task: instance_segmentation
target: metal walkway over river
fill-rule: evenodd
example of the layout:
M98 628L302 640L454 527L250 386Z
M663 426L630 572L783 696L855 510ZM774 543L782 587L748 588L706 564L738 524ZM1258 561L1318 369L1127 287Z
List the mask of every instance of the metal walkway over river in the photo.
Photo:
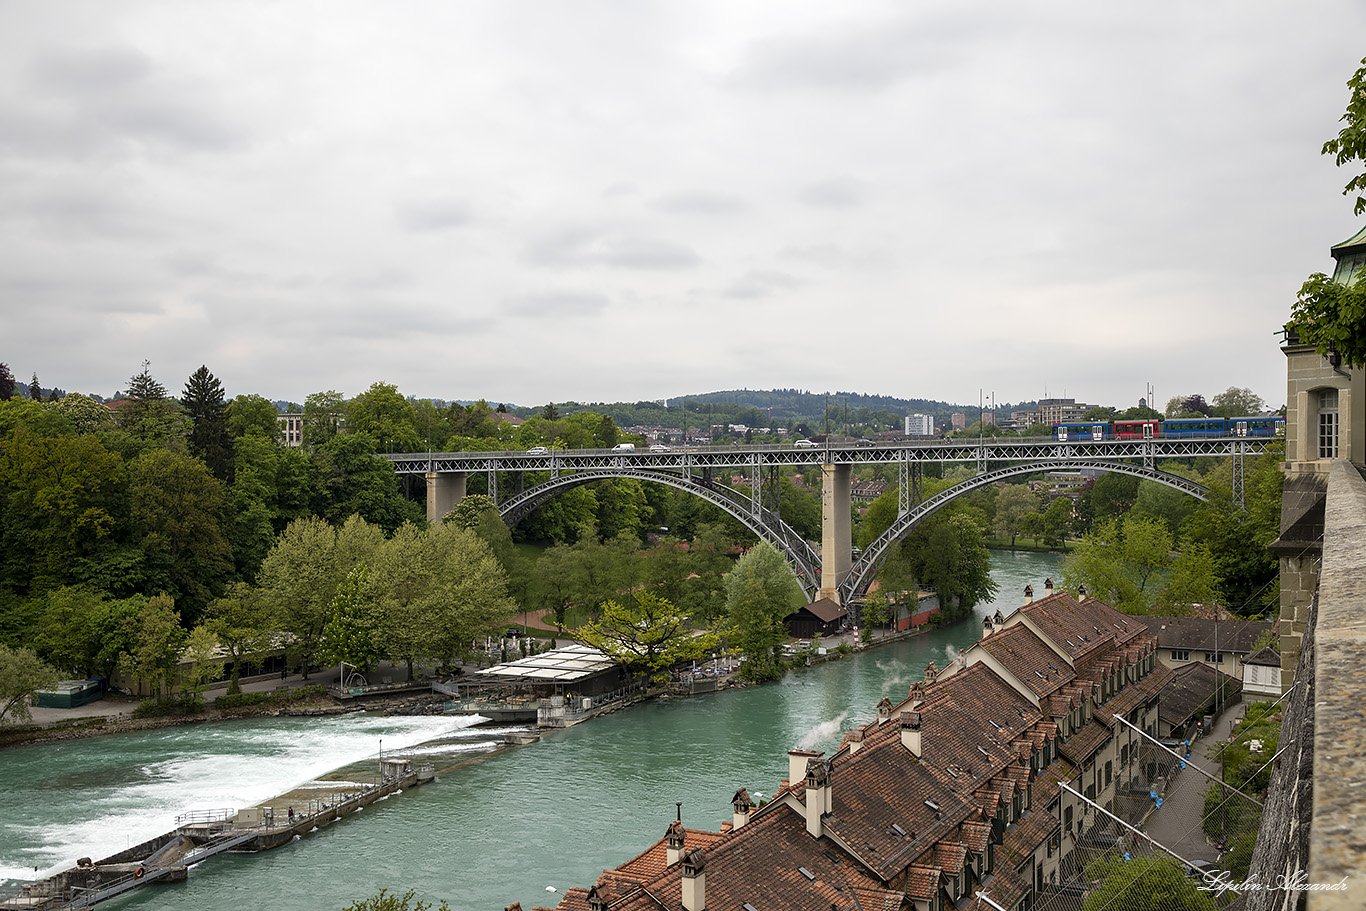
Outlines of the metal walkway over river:
M426 478L428 519L436 520L448 513L463 495L469 473L485 474L489 493L510 528L547 501L575 486L612 478L629 478L664 484L695 494L721 508L782 552L806 593L847 603L864 595L892 545L929 516L962 494L1012 477L1062 469L1114 471L1161 483L1203 500L1209 491L1200 484L1157 468L1160 461L1201 456L1230 457L1233 461L1233 494L1242 504L1245 456L1263 453L1271 438L1229 436L1201 438L1061 441L1044 438L828 443L805 449L783 444L684 447L667 450L552 450L543 454L513 451L386 454L399 474ZM856 558L852 558L850 494L851 468L863 464L897 464L898 520ZM822 470L823 531L820 552L781 520L778 502L778 477L784 467L821 466ZM975 475L925 501L921 498L923 465L948 462L975 465ZM730 483L737 473L746 479L742 490Z

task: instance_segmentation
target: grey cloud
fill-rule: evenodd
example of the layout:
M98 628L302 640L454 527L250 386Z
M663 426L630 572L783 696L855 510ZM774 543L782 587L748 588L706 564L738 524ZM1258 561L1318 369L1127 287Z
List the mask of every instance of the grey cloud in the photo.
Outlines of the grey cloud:
M468 205L458 200L428 200L398 205L396 212L396 216L401 226L412 232L434 232L466 226L473 222L473 217Z
M811 244L789 246L780 251L779 255L782 259L817 264L825 266L836 266L844 264L848 259L848 254L841 246L831 243L815 243Z
M979 41L998 27L987 17L952 10L893 21L860 22L815 33L769 38L753 43L740 66L731 75L730 84L743 88L785 91L804 88L851 92L885 89L912 78L952 68L964 58L969 41Z
M785 273L759 270L751 270L734 283L723 292L724 296L741 299L756 299L770 296L780 291L801 286L804 282L796 277Z
M596 292L557 291L527 294L507 300L509 314L522 317L547 317L574 318L592 316L605 310L609 303L607 296Z
M152 68L149 58L143 53L134 49L109 46L85 50L65 49L50 52L32 61L29 69L35 82L40 85L77 93L90 91L107 92L110 88L138 81L148 75Z
M865 190L863 184L851 178L832 178L809 184L801 190L799 196L802 201L813 206L829 208L846 208L859 205L863 202Z
M28 110L12 109L0 125L0 137L42 151L85 158L95 147L129 139L201 150L225 150L245 143L247 133L228 115L213 88L195 77L159 69L150 57L135 49L112 47L50 51L34 59L27 70L34 98L24 100L33 106Z
M700 258L691 248L670 242L645 238L625 237L608 242L603 252L603 261L609 265L622 268L641 269L677 269L694 267L702 263Z
M743 211L745 207L744 201L739 197L729 194L711 193L703 191L694 191L667 195L656 201L653 207L662 211L686 214L733 214Z
M609 234L580 226L572 226L545 233L528 245L525 255L528 260L538 265L555 267L604 265L617 268L651 270L690 268L701 264L701 259L691 248L672 242L618 233Z

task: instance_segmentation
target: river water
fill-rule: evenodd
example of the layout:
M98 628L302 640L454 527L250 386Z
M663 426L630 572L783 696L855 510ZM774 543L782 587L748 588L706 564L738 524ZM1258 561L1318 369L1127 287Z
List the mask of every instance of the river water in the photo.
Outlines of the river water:
M1057 556L992 552L992 574L1001 587L994 604L978 605L975 617L928 634L787 675L779 684L646 704L547 735L536 745L500 750L503 728L472 728L468 719L443 717L269 718L113 736L0 751L0 877L7 892L22 880L64 869L81 856L104 857L173 828L178 813L246 806L320 778L366 781L377 773L377 752L431 761L439 780L388 799L322 832L260 855L228 854L193 867L187 883L149 887L101 907L233 911L249 907L341 909L384 888L463 909L500 909L514 901L553 907L560 897L546 890L593 883L603 868L623 863L663 835L681 800L684 825L715 830L730 814L730 798L739 786L767 796L787 773L787 750L798 746L833 751L843 731L873 719L883 694L899 698L931 659L941 666L981 635L980 615L1019 606L1024 586L1059 574Z

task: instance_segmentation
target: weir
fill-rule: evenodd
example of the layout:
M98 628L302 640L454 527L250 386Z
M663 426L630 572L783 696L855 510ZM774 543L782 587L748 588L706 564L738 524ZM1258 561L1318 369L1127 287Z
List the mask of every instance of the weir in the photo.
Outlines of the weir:
M174 830L96 862L83 857L76 866L40 881L23 885L19 895L0 900L2 911L21 911L87 908L152 883L184 881L191 866L228 851L264 851L323 828L393 794L435 779L434 766L414 766L408 760L380 760L380 780L375 784L351 785L320 800L292 800L289 793L243 810L213 810L181 815ZM288 802L289 809L280 814L278 804Z

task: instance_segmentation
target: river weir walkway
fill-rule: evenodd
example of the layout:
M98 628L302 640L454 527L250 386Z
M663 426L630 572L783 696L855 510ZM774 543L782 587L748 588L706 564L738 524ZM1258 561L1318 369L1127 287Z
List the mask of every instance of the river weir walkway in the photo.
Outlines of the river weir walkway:
M196 812L177 817L174 830L96 862L83 857L76 866L37 882L22 885L19 895L0 899L0 910L39 909L43 911L86 908L149 884L186 880L190 866L228 851L256 852L274 848L323 828L403 790L435 779L434 766L414 766L409 760L381 759L378 781L365 783L337 782L337 790L292 791L243 810L225 809Z

